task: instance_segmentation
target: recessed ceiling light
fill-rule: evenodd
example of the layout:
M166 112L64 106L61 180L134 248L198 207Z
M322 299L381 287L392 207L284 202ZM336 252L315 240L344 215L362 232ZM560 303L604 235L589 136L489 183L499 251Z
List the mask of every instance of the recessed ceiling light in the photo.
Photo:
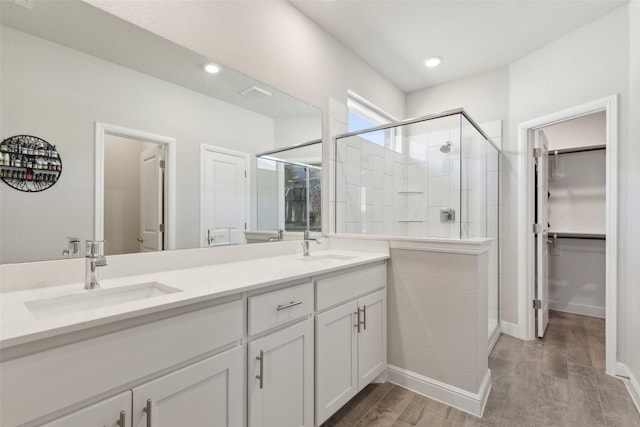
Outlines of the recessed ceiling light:
M439 66L442 61L442 57L441 57L435 56L437 57L430 57L424 60L424 65L428 68L433 68Z
M218 65L210 63L205 65L204 68L208 73L215 74L219 72L221 68Z

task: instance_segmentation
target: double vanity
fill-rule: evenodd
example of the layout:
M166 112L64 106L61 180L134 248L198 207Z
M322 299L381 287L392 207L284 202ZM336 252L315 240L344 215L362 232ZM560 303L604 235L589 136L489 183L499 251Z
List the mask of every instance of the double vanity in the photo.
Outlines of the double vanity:
M4 293L2 298L0 382L2 386L1 426L110 426L319 426L366 385L386 373L386 253L322 250L307 255L291 254L102 280L100 289L84 291L82 283Z

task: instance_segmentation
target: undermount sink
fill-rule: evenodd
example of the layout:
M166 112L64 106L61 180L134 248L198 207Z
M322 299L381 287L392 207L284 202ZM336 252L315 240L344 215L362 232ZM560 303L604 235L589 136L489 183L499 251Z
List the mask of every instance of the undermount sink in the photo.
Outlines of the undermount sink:
M90 310L135 301L144 300L181 291L180 289L175 288L156 282L147 282L119 287L93 290L88 290L82 293L42 299L25 302L25 305L34 316L38 318L43 318L63 315L67 315Z
M345 255L339 254L317 254L319 255L310 254L312 255L299 257L298 260L302 261L311 262L315 261L332 260L346 260L355 259L356 256Z

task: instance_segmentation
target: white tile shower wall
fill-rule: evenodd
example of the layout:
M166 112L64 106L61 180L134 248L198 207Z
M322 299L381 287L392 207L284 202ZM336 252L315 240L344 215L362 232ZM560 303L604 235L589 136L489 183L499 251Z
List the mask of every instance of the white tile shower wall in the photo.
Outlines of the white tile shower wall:
M406 188L406 174L401 168L401 158L396 153L363 138L352 137L345 141L338 141L337 152L338 163L337 188L337 201L336 210L338 221L338 231L361 234L393 234L398 231L396 227L396 217L406 217L406 202L397 202L396 197L400 188Z
M338 143L336 156L338 161L336 195L336 213L339 220L338 231L357 233L396 235L417 237L460 238L461 227L465 238L483 235L498 236L499 197L495 187L501 177L498 166L498 156L488 156L483 140L474 138L475 129L468 127L461 137L459 127L413 135L404 135L403 153L398 153L370 142L366 139L353 137ZM455 223L440 223L440 209L453 208L456 213ZM501 121L488 123L489 136L495 141L500 139ZM448 141L452 143L450 153L442 153L439 148Z

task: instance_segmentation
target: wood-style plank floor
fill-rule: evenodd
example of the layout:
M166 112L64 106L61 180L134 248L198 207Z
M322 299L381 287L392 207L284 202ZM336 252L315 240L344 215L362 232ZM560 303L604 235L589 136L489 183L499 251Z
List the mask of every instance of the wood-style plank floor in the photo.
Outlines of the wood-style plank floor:
M492 390L482 418L478 418L390 383L369 385L326 422L321 427L363 427L456 426L515 427L519 426L544 427L551 426L584 427L597 426L640 427L640 417L623 383L605 374L604 369L605 343L605 320L551 311L549 325L544 340L522 341L506 335L500 337L490 356L489 365L492 372Z

